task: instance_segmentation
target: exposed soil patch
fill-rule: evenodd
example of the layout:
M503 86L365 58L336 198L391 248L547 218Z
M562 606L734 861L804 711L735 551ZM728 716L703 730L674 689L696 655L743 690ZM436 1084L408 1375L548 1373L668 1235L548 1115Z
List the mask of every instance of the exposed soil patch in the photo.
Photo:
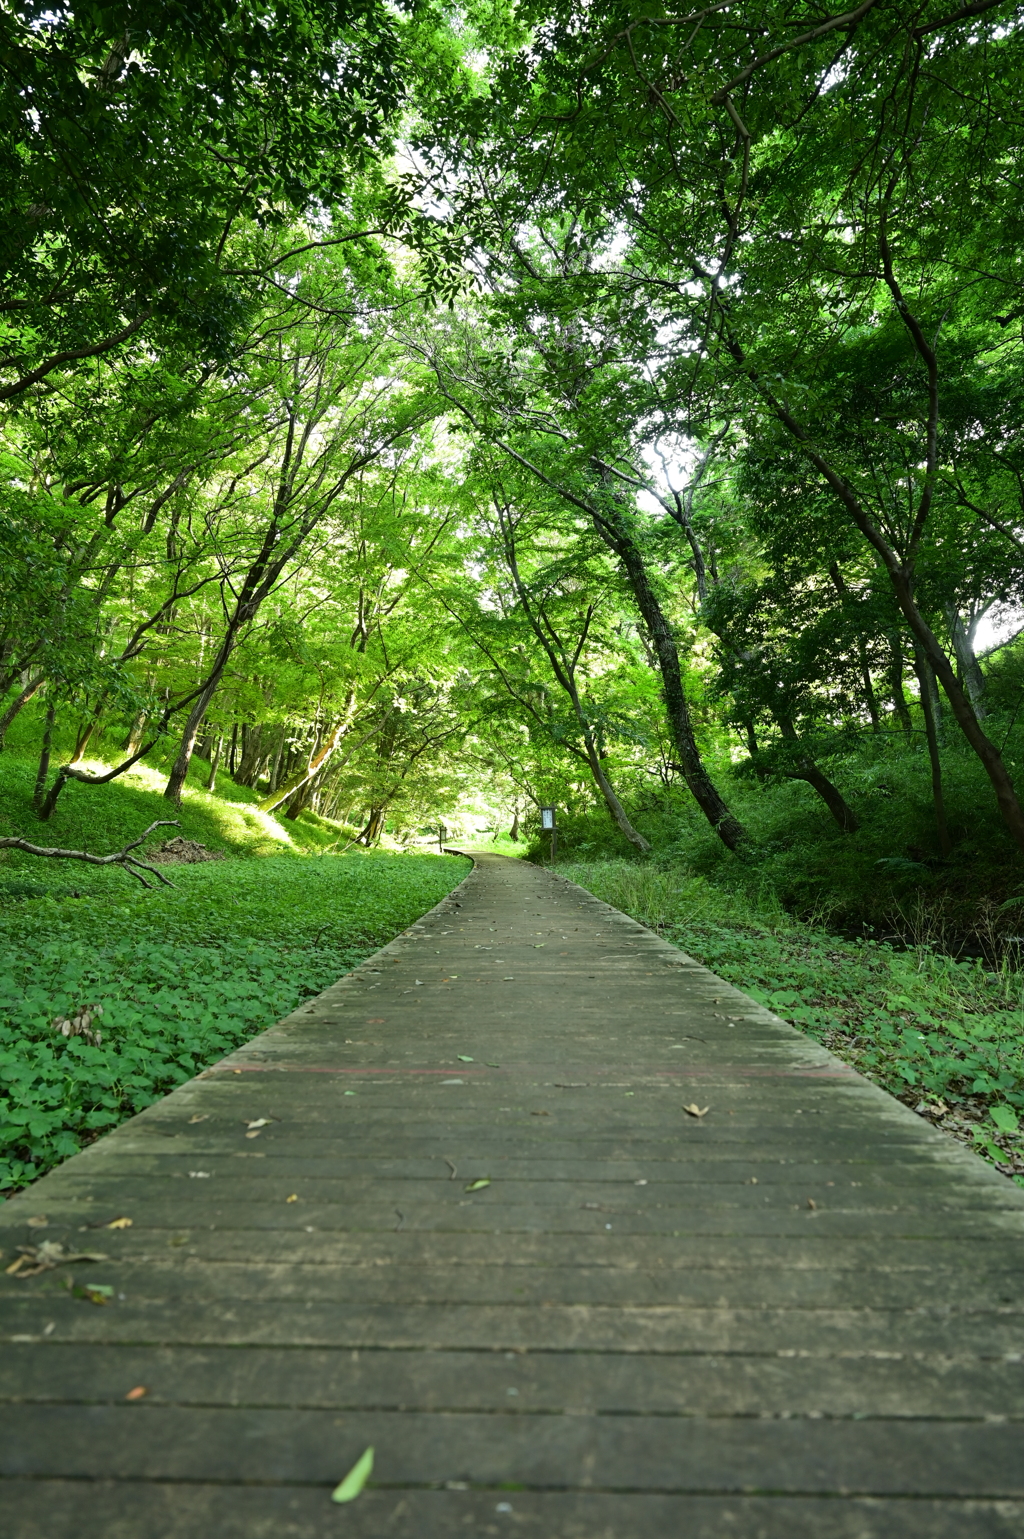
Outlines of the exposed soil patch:
M226 858L222 853L213 851L201 843L180 836L168 840L147 856L148 861L157 864L192 863L221 860Z

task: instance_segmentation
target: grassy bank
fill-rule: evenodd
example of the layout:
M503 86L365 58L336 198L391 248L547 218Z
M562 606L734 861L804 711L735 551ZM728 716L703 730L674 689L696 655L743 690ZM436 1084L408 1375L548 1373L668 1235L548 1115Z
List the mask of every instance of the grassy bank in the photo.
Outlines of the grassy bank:
M940 1127L969 1143L1024 1186L1024 976L1004 966L994 973L979 961L957 961L924 945L901 950L869 940L849 942L789 916L767 896L756 902L679 866L621 860L560 862L560 873L649 926L831 1050Z
M208 863L160 867L175 886L145 889L123 870L39 859L11 850L0 855L0 1191L22 1186L320 991L441 899L469 870L469 862L433 854L323 853L346 841L341 827L310 816L282 823L257 811L252 794L223 777L216 796L194 783L185 791L179 829L158 829L147 849L180 832L226 858ZM32 761L7 753L0 760L0 832L22 834L36 843L108 853L173 811L160 795L165 777L147 765L105 787L69 784L50 823L40 824L31 811ZM98 1006L103 1011L88 1023L100 1038L61 1035L53 1023Z

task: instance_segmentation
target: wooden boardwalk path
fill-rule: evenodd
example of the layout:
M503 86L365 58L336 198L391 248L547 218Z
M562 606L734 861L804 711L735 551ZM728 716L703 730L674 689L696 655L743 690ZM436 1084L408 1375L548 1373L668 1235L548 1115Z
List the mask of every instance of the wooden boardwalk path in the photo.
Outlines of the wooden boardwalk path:
M4 1267L20 1245L52 1242L108 1253L110 1260L0 1280L0 1532L8 1539L474 1539L505 1535L539 1539L905 1539L1024 1535L1024 1193L814 1045L636 923L542 869L484 856L472 874L437 910L319 998L0 1208ZM349 1507L331 1506L328 1493L369 1444L377 1450L373 1485ZM79 1295L96 1282L113 1291L102 1307Z

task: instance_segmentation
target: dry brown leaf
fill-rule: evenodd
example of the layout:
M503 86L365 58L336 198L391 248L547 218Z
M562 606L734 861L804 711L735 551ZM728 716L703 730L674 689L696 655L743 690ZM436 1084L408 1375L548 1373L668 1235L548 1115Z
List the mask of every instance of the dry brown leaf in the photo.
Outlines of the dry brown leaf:
M139 1400L147 1395L148 1391L147 1387L139 1385L127 1392L124 1398L127 1401L135 1401Z
M684 1111L693 1117L699 1119L704 1117L710 1109L708 1105L701 1109L696 1103L691 1103L683 1106Z
M209 1114L196 1114L189 1118L189 1125L200 1123L206 1120L209 1120Z
M83 1253L66 1251L62 1243L54 1241L44 1241L38 1246L19 1246L20 1256L5 1269L6 1274L29 1278L61 1265L86 1261L105 1261L109 1259L106 1253Z
M809 1209L816 1210L818 1206L814 1199L808 1197L807 1201L807 1205Z
M26 1222L28 1228L44 1228L48 1227L48 1218L44 1215L36 1215L28 1218Z

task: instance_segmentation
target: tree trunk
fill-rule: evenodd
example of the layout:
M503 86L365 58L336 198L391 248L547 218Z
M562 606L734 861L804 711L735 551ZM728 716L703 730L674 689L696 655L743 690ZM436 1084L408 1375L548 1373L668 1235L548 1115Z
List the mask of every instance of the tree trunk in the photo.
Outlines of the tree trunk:
M233 723L230 744L228 769L230 775L234 776L236 764L236 754L238 727L238 723Z
M593 777L604 799L610 815L617 826L631 844L643 853L649 853L651 848L649 842L633 827L618 798L604 769L588 728L584 724L584 735L587 757Z
M959 612L953 604L945 605L945 614L963 682L978 720L983 721L987 714L984 700L986 681L973 648L972 641L962 622Z
M518 809L514 811L513 821L509 833L509 837L512 842L518 842L519 838L520 821Z
M598 533L619 559L652 642L662 680L663 696L673 742L680 761L679 767L690 790L707 819L728 848L735 850L746 836L743 827L730 811L714 784L703 762L694 736L675 638L651 584L640 552L620 515L595 512L593 520Z
M888 674L893 706L902 730L909 735L913 730L913 724L905 696L903 678L904 668L902 647L898 635L891 633L887 636L890 650L890 662Z
M748 720L743 723L744 734L750 759L756 776L763 785L770 777L770 773L759 759L759 748L753 723Z
M270 773L268 790L268 794L275 794L279 783L279 776L286 735L285 729L282 728L279 741L273 757Z
M216 670L198 696L186 723L177 755L171 770L163 795L179 808L197 737L209 705L218 686L223 669Z
M55 703L50 703L46 715L39 762L33 792L33 805L38 817L43 821L47 820L45 793L50 764L52 738L56 707Z
M78 764L83 757L86 749L99 723L102 711L98 708L92 719L78 732L73 752L68 762L71 766Z
M369 848L377 844L382 836L386 820L386 806L371 808L367 822L356 841Z
M0 718L0 749L2 749L8 728L22 709L34 696L42 686L45 680L45 675L40 673L28 682Z
M260 755L262 732L260 725L250 726L243 722L241 731L242 741L242 752L238 769L233 778L237 784L251 787L255 782L255 773Z
M210 769L205 789L212 793L215 789L218 769L224 743L224 734L218 734L210 762Z
M133 720L126 739L122 744L122 751L130 756L136 752L142 740L145 727L148 717L148 712L140 711Z
M801 751L795 767L781 771L786 778L801 780L810 785L824 802L833 818L844 833L855 833L860 827L858 818L834 783L829 780L810 757ZM799 736L792 721L783 717L777 717L785 741L799 744Z
M920 687L922 707L926 726L926 734L931 768L932 794L941 856L946 859L951 853L952 847L945 811L937 727L933 701L935 682L928 661L920 647L915 647L915 665Z

